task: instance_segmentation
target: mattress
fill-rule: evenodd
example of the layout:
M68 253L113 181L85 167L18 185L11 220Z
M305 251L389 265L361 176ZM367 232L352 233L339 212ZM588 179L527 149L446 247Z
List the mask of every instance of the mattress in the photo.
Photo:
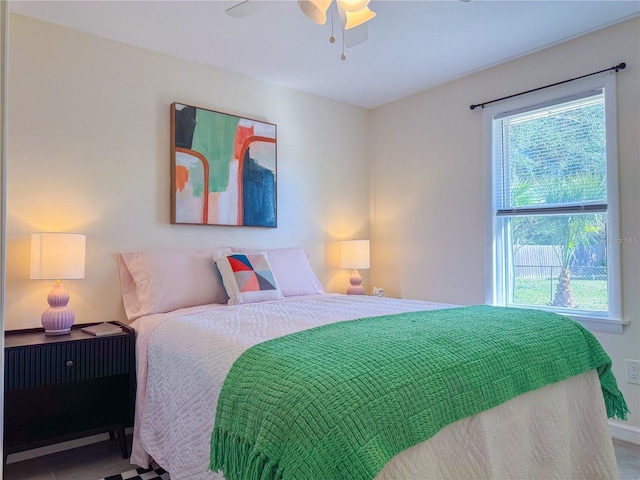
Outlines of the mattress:
M196 307L141 318L132 323L137 332L138 391L132 462L146 467L150 455L170 473L173 480L210 480L223 478L221 474L208 471L210 439L218 396L223 382L234 361L248 348L269 339L333 322L386 314L454 307L450 305L387 298L333 295L315 295L304 297L289 297L285 300L235 306L217 305ZM378 480L449 478L617 478L616 462L607 427L606 413L597 373L592 371L522 395L497 407L449 425L432 438L395 456L377 476Z

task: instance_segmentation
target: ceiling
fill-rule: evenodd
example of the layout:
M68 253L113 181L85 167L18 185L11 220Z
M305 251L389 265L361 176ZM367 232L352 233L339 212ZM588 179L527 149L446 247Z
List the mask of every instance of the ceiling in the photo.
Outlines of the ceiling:
M368 25L369 40L347 50L347 59L342 62L340 40L330 45L331 25L318 26L304 16L294 0L279 1L249 0L264 3L265 7L242 19L231 18L223 12L240 1L23 1L10 1L10 11L128 44L241 73L260 80L369 108L378 106L491 66L532 52L640 14L640 1L507 1L473 0L467 3L455 0L372 1L370 7L378 14ZM606 68L619 60L613 51L611 59L594 59L593 69Z

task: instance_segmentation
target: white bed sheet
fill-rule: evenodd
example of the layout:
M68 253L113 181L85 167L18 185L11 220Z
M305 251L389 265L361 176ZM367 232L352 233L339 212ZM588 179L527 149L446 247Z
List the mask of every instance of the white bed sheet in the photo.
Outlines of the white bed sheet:
M137 331L138 393L131 463L146 466L150 455L171 474L172 480L221 480L223 475L208 471L210 439L219 391L231 366L241 353L255 344L290 333L337 321L394 313L452 307L444 304L383 298L334 295L316 295L258 304L196 307L142 318L132 324ZM612 479L617 477L615 458L608 433L605 408L596 372L590 372L520 396L493 409L455 423L444 429L434 437L394 457L376 479L381 480L448 478L500 478L562 479L575 478Z

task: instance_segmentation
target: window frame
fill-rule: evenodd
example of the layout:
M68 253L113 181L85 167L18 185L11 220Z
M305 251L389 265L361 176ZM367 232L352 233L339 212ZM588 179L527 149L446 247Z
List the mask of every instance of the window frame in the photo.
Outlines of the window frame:
M504 286L508 267L505 263L500 252L504 250L502 242L503 236L499 228L502 222L496 214L497 209L494 192L493 155L493 121L496 116L503 117L530 108L567 101L576 96L601 89L604 91L607 153L607 270L608 310L601 315L586 315L582 312L575 314L571 314L551 308L532 306L524 307L553 311L569 317L593 331L613 333L622 333L624 325L629 324L621 318L621 299L620 215L618 165L616 75L612 73L583 79L520 96L483 108L483 134L485 226L485 304L506 306L506 294Z

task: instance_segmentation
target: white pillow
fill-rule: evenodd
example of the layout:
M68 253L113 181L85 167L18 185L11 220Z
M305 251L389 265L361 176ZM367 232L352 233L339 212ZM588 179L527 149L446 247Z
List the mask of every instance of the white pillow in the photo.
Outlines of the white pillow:
M228 247L203 250L155 250L124 252L119 255L119 265L121 288L126 315L129 320L156 313L162 313L186 307L216 303L226 303L228 298L212 255L231 251Z
M234 305L283 299L284 298L279 288L267 256L266 252L256 252L254 253L229 253L213 256L221 274L224 286L229 297L228 305Z
M299 247L291 247L287 248L280 248L261 250L267 252L268 259L281 291L285 297L292 296L316 294L324 293L323 287L314 272L308 260L308 255L305 250ZM255 249L239 248L234 247L232 251L242 253L250 253L260 251Z

